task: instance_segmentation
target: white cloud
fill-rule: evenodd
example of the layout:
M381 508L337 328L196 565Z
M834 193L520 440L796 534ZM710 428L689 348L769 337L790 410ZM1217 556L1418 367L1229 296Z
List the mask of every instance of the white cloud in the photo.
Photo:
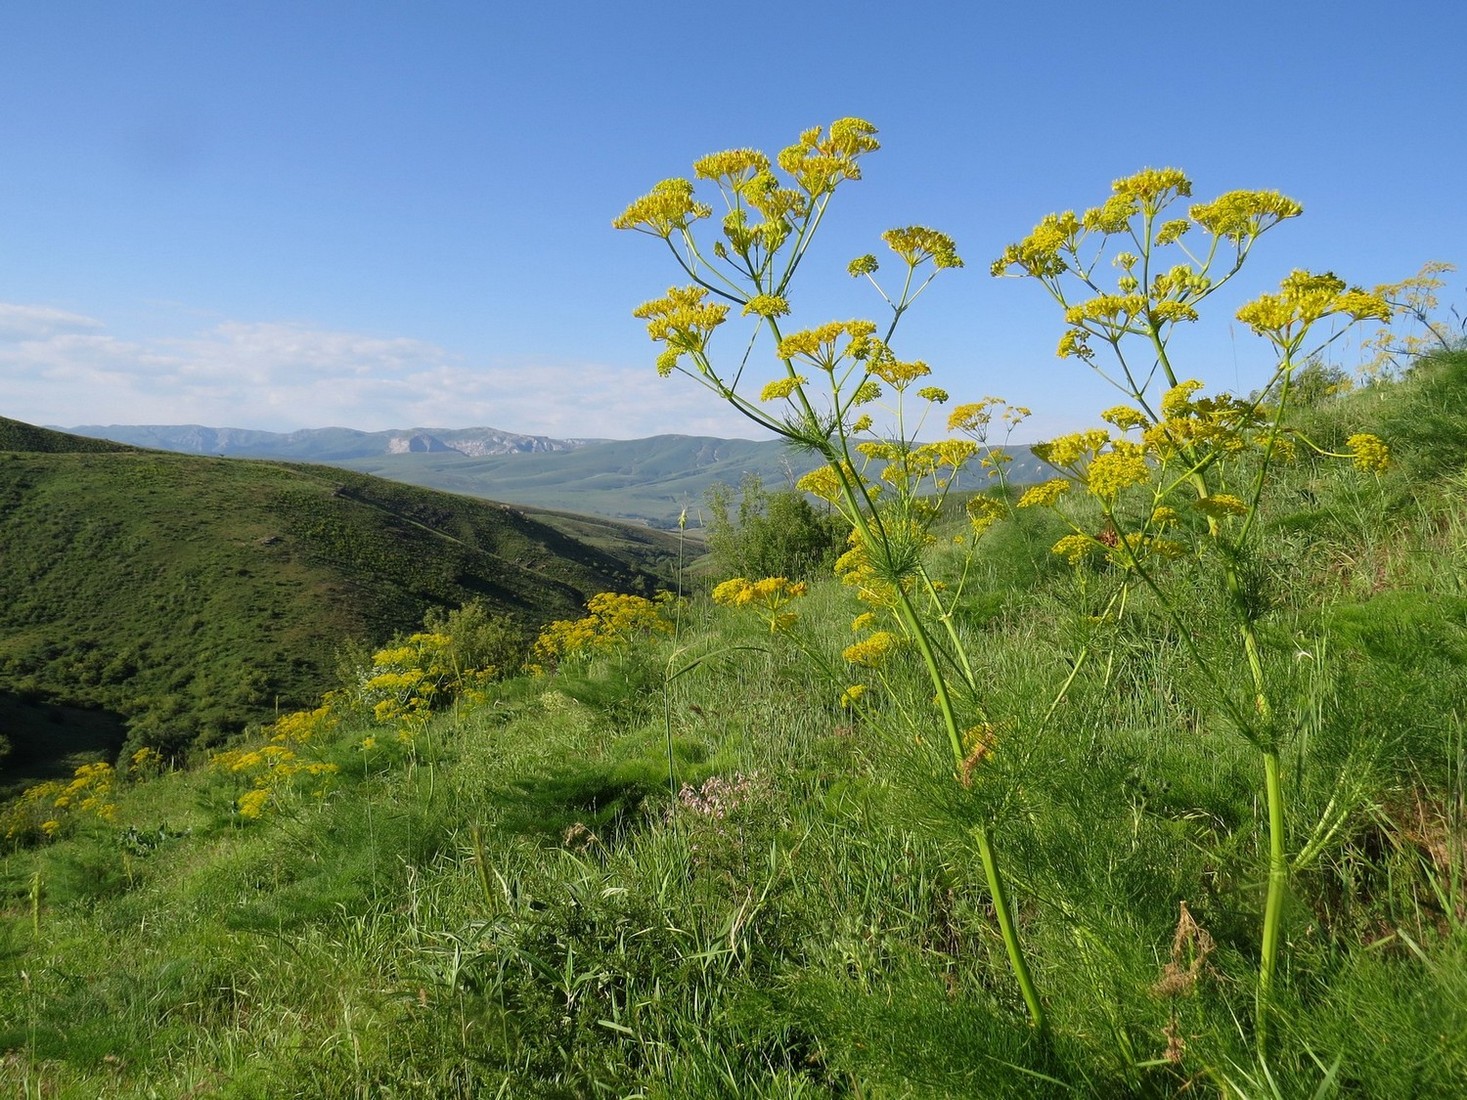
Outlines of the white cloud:
M51 307L0 303L0 345L16 342L43 340L62 334L94 331L102 327L101 322L88 317Z
M659 379L650 360L633 368L595 362L477 362L430 342L269 322L227 322L183 338L121 340L107 333L102 322L48 307L0 304L0 377L6 378L4 416L45 424L184 423L277 430L332 426L363 429L488 426L516 432L564 437L630 438L667 433L750 436L760 433L687 379Z

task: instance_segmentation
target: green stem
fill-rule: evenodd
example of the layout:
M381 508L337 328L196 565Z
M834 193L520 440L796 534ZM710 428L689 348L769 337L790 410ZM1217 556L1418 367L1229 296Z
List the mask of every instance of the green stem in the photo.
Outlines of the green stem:
M678 791L675 768L674 743L673 739L670 702L670 685L666 677L662 686L669 792L671 797L676 802Z
M896 589L898 600L897 610L907 634L917 646L928 672L938 706L941 712L953 755L955 776L960 772L966 755L949 687L938 662L936 653L929 637L910 601L908 594L897 584Z
M951 644L953 663L963 677L970 691L976 693L978 689L976 677L953 620L952 610L956 605L956 600L945 608L938 592L925 568L918 570L918 577L926 590L929 599L936 609L934 616L942 624ZM966 564L964 579L966 582Z
M979 825L972 828L978 844L985 875L1012 971L1019 985L1034 1026L1041 1031L1047 1030L1047 1022L1017 932L1005 885L986 826ZM955 772L961 773L965 754L950 694L929 639L906 593L898 585L899 611L926 664L954 753Z
M36 939L40 939L41 929L40 913L42 890L42 873L38 870L32 874L29 891L31 914L30 912L33 934Z
M1263 926L1263 937L1257 993L1255 1030L1259 1058L1266 1057L1273 989L1280 937L1282 908L1287 885L1288 871L1284 848L1284 806L1277 751L1270 749L1264 752L1265 782L1268 806L1269 830L1269 854L1268 883Z
M986 827L978 824L972 831L977 841L985 875L1011 967L1027 1006L1034 1026L1042 1032L1047 1030L1047 1019L1035 987L1017 934L1002 875Z

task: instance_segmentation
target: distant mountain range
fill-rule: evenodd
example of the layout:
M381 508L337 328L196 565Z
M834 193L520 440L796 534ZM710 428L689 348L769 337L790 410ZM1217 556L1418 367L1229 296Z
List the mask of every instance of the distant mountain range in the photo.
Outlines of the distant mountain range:
M89 425L64 429L70 433L143 447L200 455L313 462L337 466L419 486L515 504L602 516L662 528L674 527L684 507L695 524L707 490L717 481L736 486L749 473L758 476L768 488L784 488L819 462L779 440L756 441L697 436L665 435L633 440L560 439L515 433L488 427L453 429L420 428L371 432L340 428L312 429L283 433L192 425L160 426ZM1045 468L1023 448L1016 448L1008 476L1017 484L1045 478ZM983 486L975 478L969 488Z
M471 457L491 455L568 451L595 441L553 439L545 436L523 435L490 428L394 430L367 432L344 428L309 429L288 433L232 428L214 428L197 425L88 425L58 429L73 434L175 452L229 457L288 458L311 461L328 462L397 454L454 452Z

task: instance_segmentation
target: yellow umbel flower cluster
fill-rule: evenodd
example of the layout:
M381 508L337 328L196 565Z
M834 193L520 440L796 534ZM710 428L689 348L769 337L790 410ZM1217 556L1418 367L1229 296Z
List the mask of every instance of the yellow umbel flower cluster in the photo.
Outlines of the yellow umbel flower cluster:
M329 695L323 705L313 710L296 712L280 717L272 726L272 740L280 743L289 742L304 744L330 733L340 725L340 717L332 705L332 700Z
M455 666L452 639L446 635L432 632L419 632L374 653L370 668L362 678L358 690L361 701L371 708L376 721L386 723L401 719L412 719L419 723L425 722L433 708L465 686L459 681L466 677L475 681L492 675L493 670L484 670L479 676L470 676L466 669L462 678Z
M842 487L842 479L852 487L862 483L860 477L848 462L842 462L838 469L829 465L819 467L800 477L795 484L797 488L837 507L843 507L845 503L844 491ZM867 486L868 491L873 493L879 491L880 486Z
M1255 238L1281 221L1302 215L1303 209L1299 203L1275 191L1234 190L1223 194L1210 202L1193 204L1188 212L1191 220L1213 236L1228 239L1236 243Z
M683 355L704 353L711 334L725 320L729 307L722 304L704 302L709 292L701 286L671 287L664 297L646 302L633 311L634 316L647 321L647 329L651 339L665 344L667 350L658 360L658 372L665 376L674 370Z
M1165 209L1192 195L1192 182L1177 168L1147 169L1113 183L1110 199L1078 216L1072 211L1046 216L1027 237L1006 247L989 269L996 276L1011 275L1038 278L1064 308L1067 327L1057 349L1058 356L1093 360L1092 340L1098 339L1116 347L1127 336L1158 337L1169 325L1198 320L1197 303L1236 273L1253 242L1273 226L1302 212L1300 205L1275 191L1230 191L1210 201L1190 204L1185 217L1163 218ZM1110 261L1120 272L1114 292L1100 289L1096 268L1112 239L1125 245ZM1195 228L1213 238L1212 247L1187 251L1179 241ZM1215 280L1210 273L1214 260L1225 251L1232 251L1232 266ZM1161 261L1161 249L1179 246L1184 261L1167 268ZM1152 271L1150 285L1141 285L1141 273ZM1230 242L1231 250L1218 249L1221 241ZM1356 315L1366 305L1355 301Z
M1383 296L1348 285L1332 273L1315 274L1304 270L1295 270L1281 282L1280 291L1275 294L1265 294L1241 307L1236 314L1238 320L1250 326L1255 333L1268 339L1286 355L1296 353L1313 323L1325 317L1343 314L1355 322L1371 318L1389 322L1395 310Z
M599 593L587 602L588 615L578 620L561 620L553 622L543 629L531 648L531 671L542 675L568 660L585 659L593 653L617 649L645 634L672 630L658 603L639 596L613 593Z
M778 156L779 167L790 176L803 191L814 199L831 193L842 182L861 179L859 158L880 148L874 136L878 131L870 122L856 118L843 118L832 123L827 134L823 134L820 127L813 127L802 132L797 142L785 148Z
M676 232L685 231L693 221L710 217L711 207L693 199L694 185L686 179L675 178L661 181L646 195L634 201L613 222L614 228L635 230L666 239Z
M272 802L279 802L286 792L299 788L302 779L318 780L314 787L315 796L326 794L326 780L336 772L336 765L302 757L296 749L304 747L304 742L291 741L276 722L276 736L264 744L249 748L230 749L211 755L208 766L245 782L250 788L235 797L235 812L245 818L258 818ZM286 730L298 727L298 723L287 723Z
M874 337L876 324L868 320L852 320L844 322L832 322L810 329L794 332L782 338L776 348L776 356L783 360L802 360L826 372L833 372L844 361L865 361L884 347Z
M18 797L0 810L0 836L9 841L24 841L56 837L69 820L80 817L110 822L115 818L118 806L110 800L117 775L112 766L104 761L79 765L70 780L51 780L29 787Z
M1059 214L1046 215L1027 237L1006 247L1001 255L989 266L993 276L1007 275L1017 269L1018 273L1044 279L1055 279L1071 269L1066 256L1074 256L1083 227L1072 210Z
M888 354L874 358L869 367L870 372L889 384L898 391L904 391L913 381L927 376L932 372L924 361L901 361Z
M796 375L771 381L762 388L759 399L764 402L788 398L802 386L808 383L808 379L802 376Z
M1056 478L1027 488L1019 498L1018 507L1045 507L1054 506L1062 495L1069 490L1072 482L1063 478Z
M1378 436L1366 433L1358 433L1348 438L1346 446L1352 455L1355 466L1360 469L1371 472L1381 472L1387 468L1391 459L1390 449Z
M743 315L754 315L764 318L775 318L788 315L790 311L789 303L784 297L766 294L760 294L750 299L745 305L742 311Z
M937 269L964 267L963 262L958 256L953 240L947 235L921 225L887 230L881 234L883 241L913 269L930 258ZM867 273L862 271L853 274Z
M792 601L806 595L808 588L804 582L793 582L781 576L751 581L742 577L731 578L715 586L711 594L714 602L723 606L756 608L767 623L771 633L780 633L789 630L798 620L798 614L786 609Z
M1094 496L1106 501L1115 501L1123 489L1146 483L1150 477L1150 469L1139 445L1116 439L1111 444L1111 450L1094 458L1089 465L1087 472L1087 487Z
M1430 260L1413 276L1401 281L1375 286L1374 293L1389 303L1397 317L1406 318L1416 326L1416 331L1396 332L1389 321L1361 344L1361 350L1371 352L1371 358L1360 367L1361 374L1375 377L1394 369L1400 369L1432 350L1451 350L1453 325L1435 315L1440 303L1437 293L1445 284L1443 275L1457 270L1454 264Z
M898 644L897 636L888 631L878 630L859 641L845 648L842 654L843 658L847 663L865 667L874 667L882 663Z

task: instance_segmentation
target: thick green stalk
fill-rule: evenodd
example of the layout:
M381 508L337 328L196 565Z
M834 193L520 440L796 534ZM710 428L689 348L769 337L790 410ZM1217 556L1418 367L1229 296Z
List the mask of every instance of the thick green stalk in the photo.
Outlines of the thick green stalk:
M978 843L985 876L1013 974L1019 985L1034 1026L1042 1031L1047 1028L1047 1022L1017 932L1005 885L986 826L980 825L972 829ZM955 772L961 772L965 757L961 736L946 681L942 674L930 641L905 593L898 587L901 614L924 659L954 752Z
M987 828L979 824L972 831L977 841L986 877L1011 967L1027 1006L1034 1026L1041 1031L1047 1030L1047 1019L1032 979L1017 933L996 856L990 841Z
M1266 1056L1273 989L1281 932L1281 917L1288 879L1288 866L1285 854L1285 811L1277 745L1265 729L1262 747L1268 820L1268 871L1256 1003L1255 1035L1260 1058ZM1240 631L1253 685L1257 717L1267 720L1271 713L1257 636L1242 600L1241 581L1232 562L1225 566L1229 595L1233 598L1241 620Z
M985 826L976 826L973 830L978 842L986 880L1014 975L1020 986L1034 1026L1042 1031L1048 1027L1043 1007L1038 997L1017 932L1000 869ZM960 774L966 755L950 691L931 640L907 592L898 583L893 585L896 593L898 614L908 635L916 645L927 669L953 754L955 775ZM863 537L869 539L872 535L865 512L856 505L853 487L845 483L845 475L837 468Z
M1284 809L1277 751L1271 748L1264 752L1265 781L1268 805L1269 829L1269 853L1268 884L1263 925L1262 946L1256 1004L1255 1034L1260 1058L1266 1055L1274 979L1280 938L1282 910L1287 883L1288 871L1284 848Z

